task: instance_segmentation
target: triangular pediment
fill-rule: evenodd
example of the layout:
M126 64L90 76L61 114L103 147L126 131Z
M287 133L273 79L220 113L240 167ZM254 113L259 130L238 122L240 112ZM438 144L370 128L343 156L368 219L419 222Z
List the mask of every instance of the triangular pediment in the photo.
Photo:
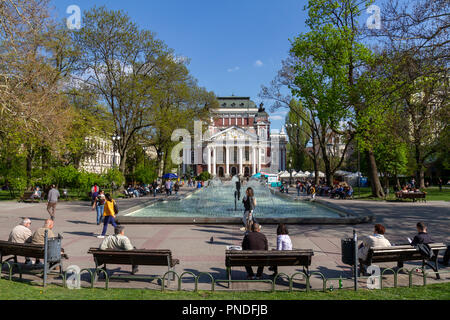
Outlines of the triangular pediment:
M228 128L213 135L210 139L210 141L231 140L257 140L258 138L256 135L250 132L239 127L234 126Z

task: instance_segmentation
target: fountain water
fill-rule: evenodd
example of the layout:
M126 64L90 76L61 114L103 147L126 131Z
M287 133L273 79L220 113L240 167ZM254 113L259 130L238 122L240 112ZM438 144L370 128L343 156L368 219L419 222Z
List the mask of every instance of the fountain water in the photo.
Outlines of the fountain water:
M215 179L211 180L208 186L202 189L197 191L189 197L179 201L158 202L150 206L127 215L133 217L208 217L219 218L242 217L244 209L242 201L245 191L249 187L253 187L257 201L255 212L255 218L337 218L341 217L337 212L316 204L308 202L291 201L272 194L267 186L263 185L257 180L251 180L247 183L244 183L241 188L241 199L237 203L237 211L235 211L234 194L236 190L237 176L229 182L223 182L219 179Z

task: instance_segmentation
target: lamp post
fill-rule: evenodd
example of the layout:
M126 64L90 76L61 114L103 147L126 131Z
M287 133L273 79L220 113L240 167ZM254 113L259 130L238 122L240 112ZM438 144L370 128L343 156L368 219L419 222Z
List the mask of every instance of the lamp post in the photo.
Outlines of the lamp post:
M113 168L116 168L116 161L117 145L121 139L121 135L120 137L116 132L112 137L113 145Z
M160 161L159 172L159 176L162 177L163 173L164 166L163 163L164 152L163 151L159 151L158 154Z
M116 169L117 164L116 157L117 149L117 145L121 139L121 136L117 134L117 132L112 136L113 146L113 169ZM111 187L111 192L114 197L114 195L115 184L112 180Z
M290 175L289 186L292 185L292 170L293 172L292 165L292 157L289 162L290 164Z
M361 198L360 191L361 174L360 169L361 171L360 164L360 156L359 143L357 139L357 143L358 159L357 158L358 166L358 170L357 168L358 172L358 196L359 200Z

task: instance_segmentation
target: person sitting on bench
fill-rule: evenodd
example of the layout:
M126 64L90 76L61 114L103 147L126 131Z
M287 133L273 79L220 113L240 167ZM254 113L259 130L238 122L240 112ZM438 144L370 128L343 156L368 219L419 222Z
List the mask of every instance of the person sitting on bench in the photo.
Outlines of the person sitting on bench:
M48 230L48 238L55 238L55 236L52 230L54 226L54 223L52 219L47 219L44 224L44 226L40 228L35 231L31 238L31 243L34 244L39 244L44 245L45 241L45 230ZM35 264L40 264L40 260L38 259L37 258Z
M412 246L416 246L419 244L428 244L433 243L433 241L430 236L427 232L427 227L424 222L420 222L416 225L418 233L414 238L411 243Z
M288 250L292 250L292 242L289 236L289 232L287 227L284 223L280 223L277 228L277 250L287 251ZM273 267L269 267L269 270L274 272L272 276L276 276L278 273L278 267L276 266L271 266Z
M107 237L103 240L99 248L101 250L108 250L108 249L129 251L135 249L128 237L125 236L124 231L124 226L117 226L114 230L115 234ZM133 275L138 272L138 266L133 264L132 269L132 273Z
M39 187L36 187L35 191L33 193L30 198L30 199L34 200L35 199L41 199L42 194Z
M31 220L28 218L24 218L21 223L22 224L18 225L12 229L11 233L10 233L8 241L14 243L18 243L22 244L28 242L31 237L33 233L30 229L31 225Z
M358 255L359 259L363 261L367 260L368 251L369 253L370 248L377 247L390 247L391 244L384 236L386 230L384 226L380 224L376 224L374 227L374 234L372 235L363 237L361 245L359 246Z
M28 218L24 218L21 223L21 224L13 228L9 236L8 241L14 243L18 243L22 244L31 241L32 234L33 234L30 228L31 226L31 220ZM31 260L27 257L25 259L25 263L27 264L31 264Z
M257 223L253 223L251 229L253 231L246 234L243 240L242 245L243 250L268 250L268 242L266 236L260 232L261 226ZM245 266L247 273L247 279L254 279L254 274L251 266ZM262 276L264 267L260 266L257 270L256 278L261 280Z

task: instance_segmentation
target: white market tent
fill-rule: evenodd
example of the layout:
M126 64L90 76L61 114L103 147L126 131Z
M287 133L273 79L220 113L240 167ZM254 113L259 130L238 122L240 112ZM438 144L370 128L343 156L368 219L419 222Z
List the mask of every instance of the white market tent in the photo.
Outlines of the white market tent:
M344 176L342 177L346 176L353 175L353 174L354 173L345 171L339 170L337 171L336 171L334 175L337 176Z
M304 178L309 176L307 175L301 171L299 171L295 176L295 178Z
M288 172L286 171L282 173L281 173L279 177L282 178L290 178L291 176L292 175Z
M325 174L323 172L319 171L319 177L321 178L325 177ZM313 172L309 174L309 177L315 177L315 172Z

